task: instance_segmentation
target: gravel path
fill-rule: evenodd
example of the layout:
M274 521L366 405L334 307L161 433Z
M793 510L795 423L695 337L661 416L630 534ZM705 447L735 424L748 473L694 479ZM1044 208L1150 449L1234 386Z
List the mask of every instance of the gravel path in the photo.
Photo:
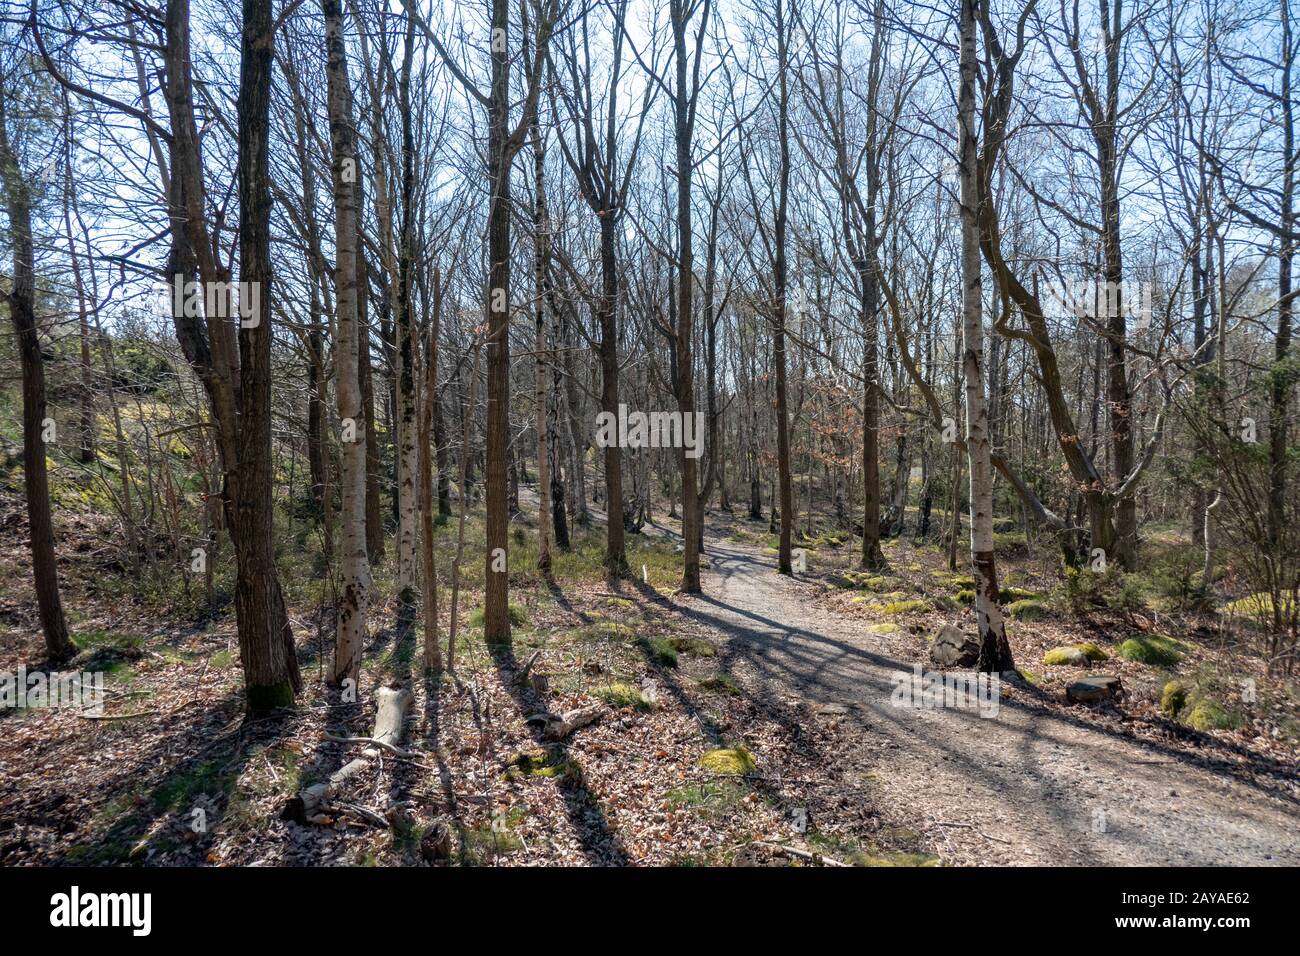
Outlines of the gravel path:
M678 598L682 611L725 637L720 660L756 701L805 702L822 711L839 715L844 751L836 755L841 780L869 782L870 799L914 819L913 827L928 836L945 862L963 864L1129 865L1300 865L1300 808L1226 774L1192 764L1184 754L1078 722L1017 695L1002 696L996 717L983 718L974 710L904 708L891 704L895 672L910 672L918 658L918 637L905 633L879 635L820 606L816 585L776 575L772 556L727 542L710 540L704 597Z

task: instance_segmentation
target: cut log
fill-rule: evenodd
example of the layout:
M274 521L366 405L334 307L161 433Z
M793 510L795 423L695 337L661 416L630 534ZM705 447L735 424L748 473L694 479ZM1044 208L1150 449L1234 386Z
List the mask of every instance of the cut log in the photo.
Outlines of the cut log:
M378 689L376 693L377 710L375 726L371 736L380 746L386 745L396 748L400 746L404 735L404 721L412 699L411 691L406 688L385 686Z

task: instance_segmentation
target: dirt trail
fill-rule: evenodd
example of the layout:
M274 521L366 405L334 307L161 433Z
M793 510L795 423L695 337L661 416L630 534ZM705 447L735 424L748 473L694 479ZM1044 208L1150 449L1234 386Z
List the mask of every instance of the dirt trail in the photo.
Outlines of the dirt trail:
M973 710L904 708L891 705L894 672L912 672L919 638L905 633L878 635L819 606L814 597L818 585L777 576L772 557L725 541L709 540L705 596L678 600L683 612L724 636L721 661L755 700L805 701L837 713L847 707L841 725L845 749L837 762L867 784L872 799L914 817L914 827L928 835L945 862L969 864L1130 865L1300 865L1300 808L1250 785L1193 764L1183 754L1078 722L1020 699L1001 698L996 718L983 718Z

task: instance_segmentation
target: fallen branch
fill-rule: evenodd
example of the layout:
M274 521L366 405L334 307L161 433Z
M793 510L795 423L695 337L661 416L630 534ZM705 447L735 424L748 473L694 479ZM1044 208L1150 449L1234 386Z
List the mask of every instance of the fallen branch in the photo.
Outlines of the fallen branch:
M756 841L756 845L782 853L791 857L823 866L852 868L852 864L847 863L816 853L780 844L764 841Z
M128 719L150 715L157 714L158 710L147 710L123 714L97 714L85 712L78 712L77 716L83 719L96 720L109 720Z
M549 741L560 741L575 731L596 721L605 713L607 707L603 704L596 704L566 712L561 718L549 714L543 736Z
M346 737L327 734L323 738L330 742L349 745L360 744L378 747L395 756L410 759L416 759L420 756L417 752L405 750L385 741L375 737Z
M398 746L403 738L406 712L411 702L411 694L408 689L397 687L380 687L376 693L377 712L374 728L370 737L343 737L327 734L326 739L336 743L368 745L362 757L353 760L332 774L328 781L304 788L288 800L282 812L282 817L302 823L318 821L323 811L338 792L342 784L362 769L370 766L371 761L382 750L403 759L412 759L412 754ZM339 806L357 812L354 805L340 803Z

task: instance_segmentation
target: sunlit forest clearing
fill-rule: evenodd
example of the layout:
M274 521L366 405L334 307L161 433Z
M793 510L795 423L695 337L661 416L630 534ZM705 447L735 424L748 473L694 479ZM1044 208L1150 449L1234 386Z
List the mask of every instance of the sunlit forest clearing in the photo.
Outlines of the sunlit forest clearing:
M50 866L879 866L1300 864L1300 495L1294 321L1296 39L1288 1L1199 5L777 0L374 2L0 0L0 314L0 864Z

